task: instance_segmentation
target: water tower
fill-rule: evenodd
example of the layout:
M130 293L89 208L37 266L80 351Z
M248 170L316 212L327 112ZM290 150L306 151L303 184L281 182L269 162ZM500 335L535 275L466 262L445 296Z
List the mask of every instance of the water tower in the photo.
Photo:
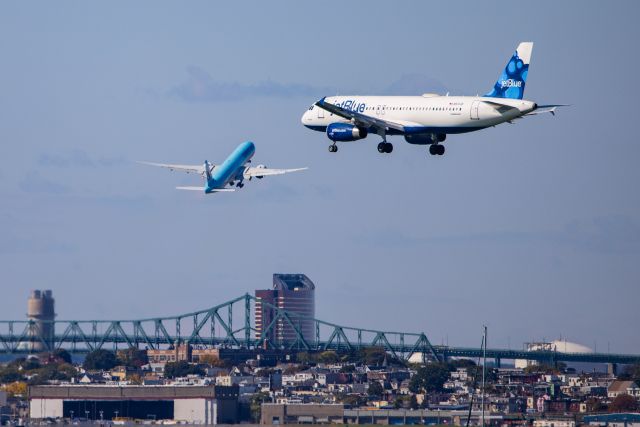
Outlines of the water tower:
M53 349L54 341L54 324L55 312L54 307L55 301L50 290L33 290L28 301L28 319L34 322L31 328L30 335L29 350L33 352L45 351L49 349Z

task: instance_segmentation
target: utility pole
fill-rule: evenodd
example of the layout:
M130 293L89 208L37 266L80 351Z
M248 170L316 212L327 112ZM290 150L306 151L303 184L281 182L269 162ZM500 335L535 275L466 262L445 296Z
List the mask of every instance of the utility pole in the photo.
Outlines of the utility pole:
M482 427L485 427L485 390L486 372L486 359L487 337L487 326L483 325L484 330L483 347L483 359L482 382L481 406L482 414Z

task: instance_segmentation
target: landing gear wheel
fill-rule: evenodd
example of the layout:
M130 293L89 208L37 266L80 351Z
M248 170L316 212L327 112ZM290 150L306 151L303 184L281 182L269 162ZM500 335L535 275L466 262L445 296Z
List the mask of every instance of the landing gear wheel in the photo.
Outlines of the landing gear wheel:
M378 144L377 148L380 154L381 153L391 153L393 150L393 145L390 143L385 142L383 141Z
M445 151L445 147L443 145L437 144L433 144L429 146L429 151L431 155L443 155Z
M334 153L338 151L338 149L337 145L333 144L328 147L329 152L330 152Z

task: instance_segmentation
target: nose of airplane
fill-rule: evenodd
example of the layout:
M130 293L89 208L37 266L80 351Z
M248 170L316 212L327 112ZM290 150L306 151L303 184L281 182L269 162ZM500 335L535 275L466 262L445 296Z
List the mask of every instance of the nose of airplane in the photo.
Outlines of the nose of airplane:
M308 115L309 111L308 110L304 112L301 118L301 122L304 126L308 120Z

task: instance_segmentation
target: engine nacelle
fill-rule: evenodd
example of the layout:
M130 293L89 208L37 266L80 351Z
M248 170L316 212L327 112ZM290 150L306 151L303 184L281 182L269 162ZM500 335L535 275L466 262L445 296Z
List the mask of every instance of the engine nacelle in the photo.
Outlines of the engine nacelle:
M267 167L267 166L263 164L256 165L254 169L266 169ZM246 173L243 173L245 179L251 179L251 177L247 176ZM258 179L262 179L264 177L262 176L254 176ZM246 167L245 172L248 171L249 167Z
M428 145L433 144L439 142L443 142L446 138L446 134L408 134L404 136L404 137L407 142L411 144L422 145Z
M327 128L327 137L333 141L353 141L365 138L368 134L367 130L348 123L331 123Z

